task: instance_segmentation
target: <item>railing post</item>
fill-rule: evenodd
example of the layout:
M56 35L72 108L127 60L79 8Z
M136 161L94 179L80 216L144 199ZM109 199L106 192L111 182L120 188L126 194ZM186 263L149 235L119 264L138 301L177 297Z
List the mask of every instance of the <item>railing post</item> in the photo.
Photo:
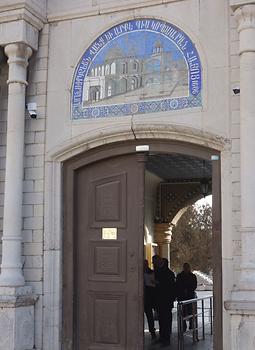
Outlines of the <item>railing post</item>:
M205 322L204 315L205 317L204 312L204 300L202 300L202 336L204 341L205 337Z
M199 341L198 336L198 316L197 305L198 301L194 301L196 302L192 302L192 319L193 333L192 331L193 337L193 343Z
M213 308L212 301L212 297L210 297L210 321L211 335L213 334L213 314L212 312Z
M192 319L193 333L192 331L193 335L193 343L197 342L196 341L196 330L195 315L195 305L196 304L192 303Z
M178 329L178 350L184 350L184 346L183 329L183 307L181 303L178 303L177 307L177 311Z
M180 350L180 306L178 302L177 307L177 332L178 332L177 336L178 346L178 350Z
M188 320L191 323L192 320L192 333L193 343L199 342L199 322L198 318L199 318L201 314L202 325L202 337L201 339L205 340L205 325L210 322L211 334L213 333L213 301L212 297L208 296L209 297L191 299L180 302L178 302L177 309L178 336L178 350L184 350L184 333L183 322ZM191 305L192 311L188 313L189 315L184 317L184 308ZM210 304L210 308L205 306L205 300L209 300ZM205 313L209 312L208 323L205 319ZM201 301L201 307L197 304ZM200 313L200 308L202 309Z

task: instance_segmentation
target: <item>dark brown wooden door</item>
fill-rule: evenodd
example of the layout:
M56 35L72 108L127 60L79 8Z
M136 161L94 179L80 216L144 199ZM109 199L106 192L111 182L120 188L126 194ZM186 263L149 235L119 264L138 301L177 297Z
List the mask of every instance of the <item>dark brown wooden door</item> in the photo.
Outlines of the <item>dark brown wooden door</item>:
M143 247L144 162L134 154L130 154L99 161L76 170L74 174L74 301L74 348L78 350L138 350L142 349L143 334L142 271Z

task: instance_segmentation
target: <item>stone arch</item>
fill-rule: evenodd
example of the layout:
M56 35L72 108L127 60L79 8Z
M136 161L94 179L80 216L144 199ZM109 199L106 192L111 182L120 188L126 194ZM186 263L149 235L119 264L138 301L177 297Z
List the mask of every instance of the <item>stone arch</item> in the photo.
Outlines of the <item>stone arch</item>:
M48 161L52 162L61 162L66 160L75 155L99 146L117 142L124 142L129 140L140 139L146 140L147 139L184 142L217 150L222 151L230 149L230 140L212 133L193 128L180 125L165 123L155 123L147 125L138 123L133 126L132 132L129 125L117 124L111 125L102 129L97 129L77 136L57 146L49 151L46 156Z
M203 198L203 196L202 194L193 198L189 201L187 201L184 207L177 212L171 221L171 223L169 223L173 226L176 226L178 222L187 210L189 206L190 206L196 203L198 200ZM208 193L209 196L212 193Z
M148 126L142 124L134 126L133 133L128 125L124 126L120 124L105 129L83 134L64 143L49 151L46 156L46 182L45 199L47 204L45 215L45 248L44 253L45 257L44 262L51 261L50 265L46 264L44 271L45 287L48 292L48 298L44 321L47 329L48 329L47 336L44 340L46 346L52 347L54 343L54 349L60 350L61 338L61 332L59 332L62 322L62 317L61 313L62 303L61 298L57 297L61 294L62 286L62 260L61 256L62 252L62 200L61 195L62 189L61 185L62 173L62 163L67 160L82 153L96 148L100 149L104 146L121 142L135 141L134 133L138 142L149 140L179 143L181 145L186 142L194 146L210 148L216 151L224 151L229 149L229 141L216 135L199 130L176 125L164 124L152 124Z

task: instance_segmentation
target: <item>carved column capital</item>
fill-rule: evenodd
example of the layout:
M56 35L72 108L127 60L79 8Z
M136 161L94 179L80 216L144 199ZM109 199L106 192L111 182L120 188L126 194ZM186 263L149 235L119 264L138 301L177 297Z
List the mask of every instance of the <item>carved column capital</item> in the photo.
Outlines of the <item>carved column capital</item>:
M159 224L155 224L154 229L155 227L155 241L159 244L169 244L171 243L172 235L172 226L168 223L157 223Z
M238 7L234 12L234 15L238 23L238 32L245 29L255 29L255 4L249 4Z
M7 82L8 84L13 83L20 83L26 85L27 85L26 76L26 69L28 65L28 60L31 56L32 54L32 50L28 45L21 43L16 43L12 44L9 44L5 46L4 51L8 58L9 70L9 78Z
M250 4L248 5L244 5L239 7L235 10L234 15L236 19L238 24L238 28L237 29L239 33L239 53L240 55L246 52L255 52L255 4Z

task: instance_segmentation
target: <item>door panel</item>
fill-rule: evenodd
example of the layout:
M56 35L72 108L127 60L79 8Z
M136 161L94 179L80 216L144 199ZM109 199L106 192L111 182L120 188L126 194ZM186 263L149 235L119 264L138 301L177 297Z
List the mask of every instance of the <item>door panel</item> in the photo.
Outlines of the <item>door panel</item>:
M74 302L74 336L75 350L111 350L137 350L142 348L142 330L141 326L142 314L142 269L141 258L143 254L143 243L144 163L138 162L135 155L125 155L103 160L75 170L74 181L75 185L74 194L74 277ZM103 229L112 228L116 235L116 239L103 239L113 237L101 234Z
M90 210L90 227L126 227L126 192L127 182L126 184L127 173L125 172L123 173L114 175L114 176L100 178L96 180L90 181L89 187L90 199L91 203Z
M89 295L89 322L88 326L90 330L90 344L89 349L126 349L125 345L126 331L126 296L125 294L110 292L109 293L103 292L91 292Z
M90 241L89 245L89 253L90 255L89 260L90 268L89 281L103 281L107 282L113 281L126 282L126 240L111 241L101 240L99 241Z

